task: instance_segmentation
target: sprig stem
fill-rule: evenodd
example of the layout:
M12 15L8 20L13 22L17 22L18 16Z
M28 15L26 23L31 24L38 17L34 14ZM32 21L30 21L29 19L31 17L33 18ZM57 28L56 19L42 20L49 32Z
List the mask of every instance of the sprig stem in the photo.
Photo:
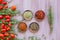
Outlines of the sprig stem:
M48 16L48 20L50 28L50 35L52 33L53 29L53 20L52 9L51 5L50 4L49 9L48 13L49 11Z

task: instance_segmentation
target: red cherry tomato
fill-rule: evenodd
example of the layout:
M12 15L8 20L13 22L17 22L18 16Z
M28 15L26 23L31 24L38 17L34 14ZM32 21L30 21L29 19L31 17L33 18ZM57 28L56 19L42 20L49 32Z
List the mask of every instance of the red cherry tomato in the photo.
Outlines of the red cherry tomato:
M0 25L3 26L5 26L5 24Z
M13 11L17 10L16 9L16 6L12 6L11 9Z
M4 7L0 6L0 10L4 9L2 8Z
M7 7L9 6L4 6L5 9L9 8Z
M3 29L4 29L8 28L5 26L0 27Z
M12 25L13 24L9 23L8 26L11 27Z
M5 31L4 36L8 36L10 35L6 32Z
M3 5L6 5L8 3L6 2L2 2Z
M10 34L11 38L15 38L15 35L14 34Z
M10 16L8 15L5 16L6 19L10 19Z
M6 32L6 29L1 29L1 32Z
M6 19L6 22L10 22L10 19Z
M6 40L10 40L10 38L6 38Z
M1 24L1 28L4 29L8 28L6 27L5 24Z
M2 2L2 0L0 0L0 5Z
M6 19L10 19L10 16L8 15L5 16Z
M5 20L2 20L2 23L5 23Z
M9 31L10 29L10 27L6 27L8 28L5 30Z
M2 17L4 16L0 15L0 19L4 18Z
M5 24L2 24L1 27L3 29L5 29Z
M4 36L1 32L0 34L0 38L2 38L3 40Z

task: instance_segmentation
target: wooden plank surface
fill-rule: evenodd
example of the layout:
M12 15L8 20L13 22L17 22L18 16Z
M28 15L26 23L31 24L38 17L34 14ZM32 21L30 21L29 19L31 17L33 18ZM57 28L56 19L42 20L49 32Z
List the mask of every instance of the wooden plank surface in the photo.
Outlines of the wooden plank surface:
M42 38L42 40L45 40L41 37L43 33L44 34L45 34L47 38L47 40L52 40L53 37L54 40L60 40L59 38L60 36L59 37L59 32L60 28L59 30L60 27L57 26L60 24L58 21L60 20L59 16L60 17L58 13L57 15L57 0L51 0L52 7L54 18L54 22L53 27L54 27L52 36L49 35L49 29L50 31L48 22L47 18L47 14L48 10L46 9L48 9L47 4L48 6L48 0L13 0L13 2L7 5L10 5L8 6L16 5L17 7L17 11L18 9L21 13L22 15L24 11L27 10L31 10L33 12L33 16L37 10L43 10L44 11L46 15L44 20L41 22L37 22L34 17L31 21L25 21L29 28L29 24L32 22L36 22L39 23L40 27L39 33L38 31L36 34L32 34L29 30L28 28L27 31L27 32L23 34L19 33L16 28L16 33L18 34L18 38L21 38L26 37L27 38L29 36L36 36ZM17 29L17 24L16 27ZM58 9L59 9L59 8L58 7ZM60 11L59 10L59 12L60 12ZM56 34L57 34L57 35L56 36ZM56 38L57 38L58 39L56 39Z

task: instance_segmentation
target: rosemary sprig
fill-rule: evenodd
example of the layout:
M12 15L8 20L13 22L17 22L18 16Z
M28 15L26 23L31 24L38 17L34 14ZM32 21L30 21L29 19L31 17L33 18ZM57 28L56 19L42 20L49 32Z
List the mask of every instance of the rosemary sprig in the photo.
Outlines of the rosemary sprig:
M50 34L51 34L53 30L53 25L52 27L53 23L53 17L52 12L52 8L53 7L49 6L49 11L48 16L48 20L50 28Z

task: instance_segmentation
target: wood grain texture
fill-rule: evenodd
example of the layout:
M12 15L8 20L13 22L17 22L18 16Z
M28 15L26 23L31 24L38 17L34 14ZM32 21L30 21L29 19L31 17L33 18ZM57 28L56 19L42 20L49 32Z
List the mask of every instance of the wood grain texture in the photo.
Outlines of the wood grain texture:
M47 13L48 12L48 6L47 6L48 5L48 0L15 0L11 3L8 6L10 7L10 6L15 5L17 6L17 10L19 10L21 12L22 15L25 10L31 10L33 12L33 15L34 15L37 10L43 10L45 13L46 14L45 19L42 22L39 22L35 20L35 17L33 16L33 19L31 21L23 21L26 22L27 25L28 25L28 28L29 28L29 25L31 22L36 22L39 23L40 26L40 29L39 32L36 33L35 34L33 34L29 31L29 29L27 29L27 32L23 34L19 33L18 30L16 29L16 32L18 34L18 38L23 38L25 36L25 37L28 37L28 36L37 36L37 37L41 37L42 36L42 34L45 34L47 36L47 40L52 40L52 38L54 38L54 40L60 40L60 38L59 38L60 36L59 36L60 32L59 31L60 30L60 27L59 27L60 25L59 25L60 23L58 22L60 20L60 11L58 11L58 14L57 14L57 0L51 0L51 5L52 5L53 15L54 15L54 24L53 24L54 29L53 29L53 33L52 36L50 38L49 31L50 29L49 29L49 24L48 25L47 14L49 14ZM60 10L58 6L58 10ZM17 28L17 25L16 25L16 28ZM44 39L42 38L42 40ZM59 3L58 3L59 4ZM59 6L59 5L58 5ZM57 34L57 35L56 35ZM57 39L56 39L57 38Z

